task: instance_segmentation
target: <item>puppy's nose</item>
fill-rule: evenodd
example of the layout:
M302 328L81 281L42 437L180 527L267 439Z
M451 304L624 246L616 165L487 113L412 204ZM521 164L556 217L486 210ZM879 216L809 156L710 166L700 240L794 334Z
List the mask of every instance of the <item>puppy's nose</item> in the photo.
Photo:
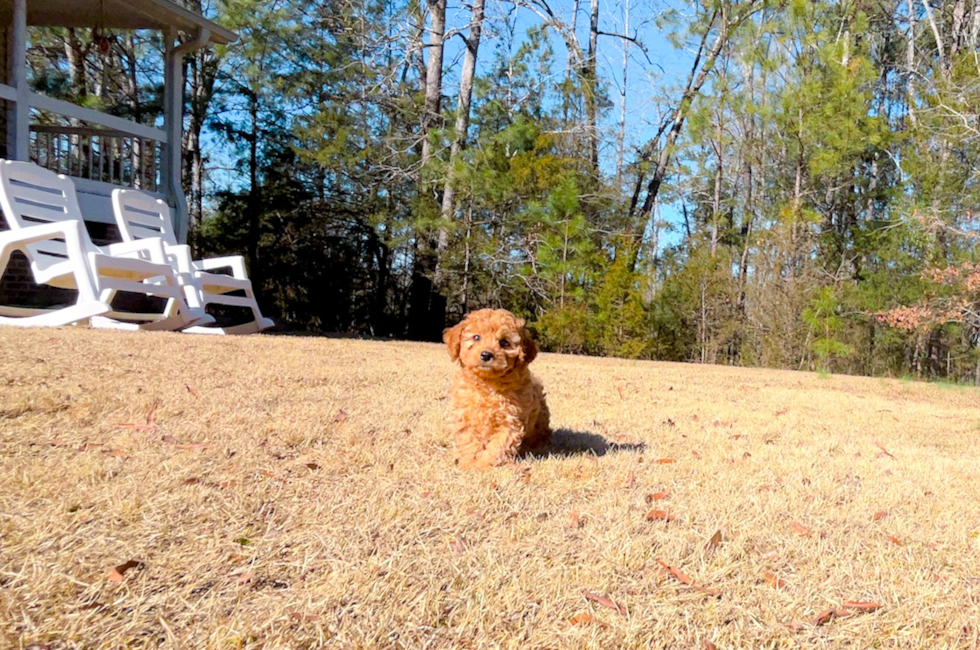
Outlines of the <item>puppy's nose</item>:
M485 351L481 352L480 357L482 361L487 362L491 361L494 357L493 353L489 351Z

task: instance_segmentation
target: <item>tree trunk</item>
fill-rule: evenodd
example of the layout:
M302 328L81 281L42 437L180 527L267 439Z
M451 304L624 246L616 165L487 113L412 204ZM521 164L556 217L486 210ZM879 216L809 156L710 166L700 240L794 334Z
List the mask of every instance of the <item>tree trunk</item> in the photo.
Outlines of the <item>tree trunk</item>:
M623 38L622 85L620 90L621 110L618 137L616 176L616 189L621 188L625 153L625 129L627 110L627 91L629 52L630 41ZM629 35L630 19L630 0L625 0L624 15L624 34Z
M447 0L427 0L431 18L430 27L429 55L426 70L424 104L424 111L422 129L423 140L422 145L422 168L426 169L432 157L432 146L430 140L431 132L438 126L440 119L441 98L442 90L442 69L444 48L445 20Z
M481 37L485 0L474 0L470 32L466 40L466 50L463 62L454 132L451 143L449 163L443 195L441 212L443 220L448 222L453 219L455 207L454 167L460 153L466 144L475 69ZM447 248L448 241L440 239L440 254Z
M250 182L248 212L248 239L247 244L248 270L252 283L256 290L260 290L262 278L258 262L259 228L260 209L259 204L258 153L259 125L258 118L259 108L258 93L253 87L248 93L250 126L249 143L249 178Z
M671 118L671 126L655 162L653 174L647 186L647 193L642 207L633 227L633 242L629 267L630 272L635 271L642 246L642 238L653 213L653 208L669 166L674 148L679 137L691 106L711 71L727 40L729 26L724 8L720 12L719 32L711 48L707 51L707 40L718 13L712 17L705 29L681 99ZM641 177L637 183L643 182Z
M434 242L431 234L423 231L417 233L410 291L410 305L408 329L409 337L422 340L437 340L445 317L445 300L438 292L433 282L438 269L437 243L444 235L441 228ZM421 164L423 179L419 184L423 211L434 199L435 185L424 180L433 159L432 132L439 125L442 87L442 70L447 0L427 0L430 14L430 33L424 89L424 112L422 121Z
M599 15L599 0L591 0L590 25L588 48L583 74L583 88L587 122L586 126L591 169L595 179L599 179L598 136L597 61L598 23Z
M716 257L719 235L719 231L718 222L721 210L721 195L723 176L722 126L721 123L721 116L719 113L716 128L716 139L714 146L717 159L714 177L714 187L710 247L710 255L712 259Z
M73 93L80 99L86 97L88 93L88 89L84 67L86 52L83 48L76 29L74 28L68 28L65 43L65 52L68 65L68 73L70 85Z

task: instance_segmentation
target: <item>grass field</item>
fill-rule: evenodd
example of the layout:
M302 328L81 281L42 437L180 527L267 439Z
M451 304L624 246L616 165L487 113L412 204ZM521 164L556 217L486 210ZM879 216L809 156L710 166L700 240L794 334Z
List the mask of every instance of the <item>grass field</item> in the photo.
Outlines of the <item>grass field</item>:
M0 343L0 646L6 648L426 648L978 648L980 642L980 390L911 382L542 354L532 366L546 384L557 436L550 454L477 475L454 468L446 425L451 365L441 345L290 337L209 338L175 334L2 329Z

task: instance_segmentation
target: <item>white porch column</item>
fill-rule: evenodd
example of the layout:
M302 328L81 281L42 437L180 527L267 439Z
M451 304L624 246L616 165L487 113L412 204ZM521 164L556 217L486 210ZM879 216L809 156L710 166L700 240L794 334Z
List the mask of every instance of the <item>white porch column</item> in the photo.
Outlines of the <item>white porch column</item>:
M7 59L9 84L16 90L16 99L11 101L12 106L8 109L7 122L7 155L9 159L28 161L29 129L29 91L27 81L27 65L26 61L27 45L27 0L13 0L11 24L8 28L8 54Z
M164 129L167 134L167 141L164 149L163 174L164 192L173 210L174 218L174 231L180 243L186 243L188 231L188 211L181 183L183 107L182 51L176 45L178 35L176 29L168 29L165 35Z

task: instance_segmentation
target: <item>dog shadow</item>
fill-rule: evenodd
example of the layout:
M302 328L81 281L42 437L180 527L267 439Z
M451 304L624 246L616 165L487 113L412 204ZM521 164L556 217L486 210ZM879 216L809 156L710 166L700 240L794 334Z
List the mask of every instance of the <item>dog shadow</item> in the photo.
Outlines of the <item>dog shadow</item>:
M606 454L625 451L644 452L646 448L645 443L618 443L612 442L595 433L584 431L577 431L563 428L554 431L548 443L539 448L526 452L523 456L529 458L546 458L550 457L565 458L583 455L591 455L597 457L605 456Z

